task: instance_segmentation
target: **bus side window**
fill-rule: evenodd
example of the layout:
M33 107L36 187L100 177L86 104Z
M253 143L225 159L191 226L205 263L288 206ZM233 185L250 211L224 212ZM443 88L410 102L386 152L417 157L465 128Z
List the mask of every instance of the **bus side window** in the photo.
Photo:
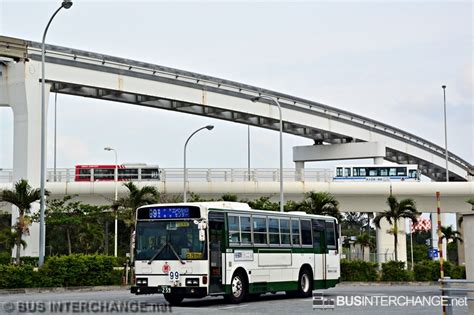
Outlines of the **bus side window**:
M312 245L311 221L309 220L301 220L301 233L302 245Z
M333 221L327 221L325 222L326 234L326 240L327 248L330 249L336 249L336 237L335 222Z
M229 239L229 243L240 243L240 239L239 222L239 217L234 215L228 215L228 219Z

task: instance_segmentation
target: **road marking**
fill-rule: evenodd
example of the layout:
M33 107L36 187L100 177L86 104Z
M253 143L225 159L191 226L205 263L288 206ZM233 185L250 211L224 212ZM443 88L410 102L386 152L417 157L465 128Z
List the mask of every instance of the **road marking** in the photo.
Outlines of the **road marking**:
M237 308L247 307L249 305L247 304L240 304L242 305L231 306L220 308L217 309L221 310L225 310Z

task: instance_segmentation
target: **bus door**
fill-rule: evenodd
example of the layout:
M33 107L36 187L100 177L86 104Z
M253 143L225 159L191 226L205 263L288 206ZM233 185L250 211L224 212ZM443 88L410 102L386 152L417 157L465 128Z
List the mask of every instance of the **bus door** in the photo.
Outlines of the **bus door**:
M313 219L312 222L313 236L314 258L315 263L314 270L315 271L314 280L316 280L314 283L314 289L325 288L326 284L327 269L326 266L326 257L327 249L326 245L325 224L324 220Z
M209 279L209 294L216 293L224 293L223 279L225 279L223 264L225 267L225 255L222 255L223 251L225 254L225 224L224 213L218 212L209 212L208 218L209 238L210 255L209 256L209 268L210 272Z

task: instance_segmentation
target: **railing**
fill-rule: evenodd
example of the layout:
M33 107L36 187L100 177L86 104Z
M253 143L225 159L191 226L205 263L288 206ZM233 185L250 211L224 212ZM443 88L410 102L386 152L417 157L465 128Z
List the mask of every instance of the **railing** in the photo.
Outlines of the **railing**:
M250 169L250 174L248 169L238 168L193 168L187 169L188 181L193 182L203 181L212 182L279 182L280 176L279 169L271 168L260 168ZM287 182L303 181L320 182L328 182L332 181L333 171L329 169L306 169L299 171L292 169L283 169L283 179ZM47 182L75 182L75 168L57 168L56 173L51 169L47 170L46 178ZM183 168L165 168L160 170L159 182L178 182L183 180ZM5 183L9 183L13 182L13 171L10 169L0 169L0 182ZM96 174L91 177L89 181L113 181L113 173L104 175ZM139 181L136 174L120 174L120 181ZM153 181L155 179L143 180L140 181Z
M46 53L47 59L56 58L70 60L87 64L116 68L120 70L161 77L196 85L203 89L212 88L232 93L241 97L250 99L263 94L273 96L286 105L295 108L302 108L316 112L321 115L332 117L332 119L343 120L369 130L376 130L420 147L444 157L445 152L444 148L440 146L408 132L369 118L323 104L249 85L182 70L102 54L52 45L46 45ZM27 51L30 58L38 59L41 51L41 44L37 42L27 41L28 45ZM472 164L449 151L449 160L467 169L472 168ZM265 99L261 102L270 102Z
M441 286L441 295L447 299L446 303L445 312L446 315L453 315L453 300L454 299L467 295L466 300L469 301L474 301L474 296L468 294L474 292L474 281L459 279L452 279L449 277L445 277L438 280ZM474 309L469 311L471 315L473 311L474 313ZM470 305L469 307L474 307L474 306ZM463 287L459 287L460 284ZM471 286L469 289L469 284ZM457 285L459 286L452 286Z

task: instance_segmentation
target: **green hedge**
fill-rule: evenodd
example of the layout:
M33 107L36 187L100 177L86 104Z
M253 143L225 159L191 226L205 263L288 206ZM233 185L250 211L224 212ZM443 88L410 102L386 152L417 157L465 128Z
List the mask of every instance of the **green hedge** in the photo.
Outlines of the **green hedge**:
M33 266L27 265L0 265L0 288L51 287L88 286L107 285L118 285L121 281L121 271L114 270L114 267L118 266L118 262L115 257L100 255L86 255L78 254L58 257L50 257L41 268L35 271Z
M377 268L377 264L364 261L360 260L353 260L341 259L341 281L376 281L378 277Z
M401 261L388 261L390 262L382 263L382 271L381 280L384 281L409 281L413 278L412 277L411 273L407 270L405 268L405 263Z
M440 277L440 266L439 261L426 260L419 263L414 266L414 274L415 280L420 281L437 281ZM450 261L445 261L443 265L444 275L453 279L465 279L466 277L465 266L454 266Z

